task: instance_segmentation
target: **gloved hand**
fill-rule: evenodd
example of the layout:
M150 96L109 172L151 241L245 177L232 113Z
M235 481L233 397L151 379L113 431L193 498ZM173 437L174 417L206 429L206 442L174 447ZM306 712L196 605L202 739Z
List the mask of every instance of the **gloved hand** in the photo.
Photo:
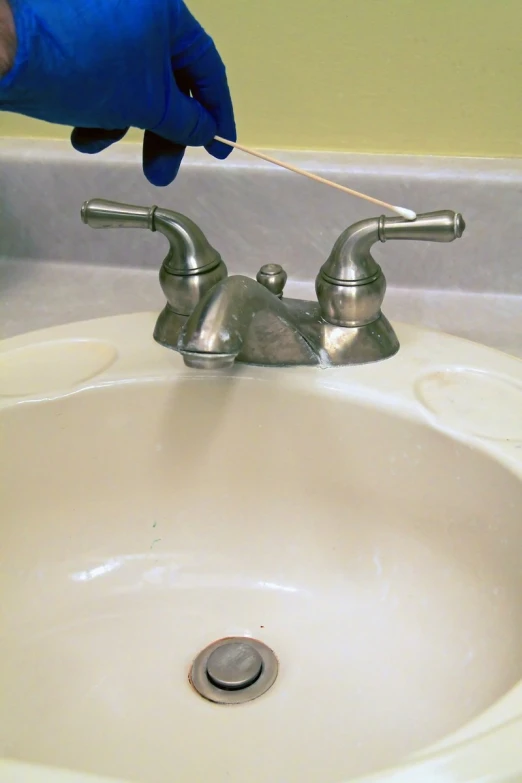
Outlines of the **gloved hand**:
M181 0L11 0L18 42L14 65L0 81L0 108L55 123L75 126L71 138L73 146L80 151L94 154L121 139L131 126L145 130L143 149L143 170L150 182L156 185L168 185L177 174L186 146L203 146L216 158L225 159L232 149L212 140L215 134L236 141L233 110L224 66L214 44Z

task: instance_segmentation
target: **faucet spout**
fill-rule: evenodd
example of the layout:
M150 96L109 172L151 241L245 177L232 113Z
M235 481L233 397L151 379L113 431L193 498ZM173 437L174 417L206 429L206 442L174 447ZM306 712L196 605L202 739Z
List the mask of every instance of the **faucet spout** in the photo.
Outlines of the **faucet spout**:
M273 352L278 352L278 364L287 366L299 364L317 365L317 357L312 347L299 330L295 319L282 300L253 279L240 275L235 275L222 280L199 302L188 319L181 333L178 343L178 350L183 356L186 366L209 369L231 366L236 360L259 365L273 364Z

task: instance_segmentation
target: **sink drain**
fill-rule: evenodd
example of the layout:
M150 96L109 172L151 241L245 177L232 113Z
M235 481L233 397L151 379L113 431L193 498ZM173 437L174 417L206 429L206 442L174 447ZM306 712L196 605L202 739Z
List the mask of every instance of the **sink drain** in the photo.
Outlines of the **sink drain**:
M241 637L233 637L220 640L211 644L196 657L191 670L190 679L193 686L200 695L214 703L227 704L238 704L253 700L266 692L275 682L278 671L278 661L273 651L260 641Z

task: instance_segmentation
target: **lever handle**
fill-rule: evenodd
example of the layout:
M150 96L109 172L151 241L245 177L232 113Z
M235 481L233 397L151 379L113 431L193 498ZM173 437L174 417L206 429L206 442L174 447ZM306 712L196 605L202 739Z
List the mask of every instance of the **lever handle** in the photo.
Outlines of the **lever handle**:
M371 255L371 247L379 241L383 242L394 239L439 242L450 242L462 236L465 228L465 223L462 215L451 210L444 210L418 215L415 221L409 221L402 218L388 218L383 216L361 221L347 228L337 240L320 273L324 278L345 285L360 284L380 275L380 268Z
M83 222L93 228L145 228L153 231L153 217L156 206L144 207L120 203L102 199L92 199L84 203L81 210L81 218Z
M179 275L191 275L212 269L223 263L220 255L210 244L199 227L191 220L182 214L155 206L145 207L99 199L92 199L84 203L81 210L81 218L84 223L95 229L112 228L142 228L162 233L169 240L170 250L163 264L163 271Z
M379 220L379 238L381 242L393 239L439 242L450 242L461 237L465 229L465 222L462 215L451 210L442 210L418 215L415 221L408 221L401 218L388 218L383 216Z

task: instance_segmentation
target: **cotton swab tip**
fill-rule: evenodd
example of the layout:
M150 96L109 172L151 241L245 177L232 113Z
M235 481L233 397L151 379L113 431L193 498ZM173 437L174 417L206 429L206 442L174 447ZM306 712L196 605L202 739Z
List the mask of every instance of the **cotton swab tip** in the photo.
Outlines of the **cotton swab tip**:
M395 211L402 217L409 221L414 221L417 216L415 212L411 209L405 208L398 206L393 206L393 210Z

